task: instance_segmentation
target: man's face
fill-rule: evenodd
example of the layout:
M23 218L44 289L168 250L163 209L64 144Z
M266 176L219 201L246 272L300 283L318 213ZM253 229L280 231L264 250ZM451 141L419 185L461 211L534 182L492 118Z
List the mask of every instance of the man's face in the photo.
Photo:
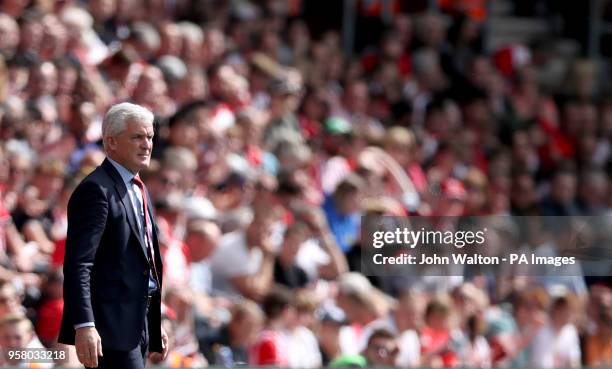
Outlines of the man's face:
M131 171L135 173L147 168L150 163L150 158L153 145L152 141L154 134L153 124L149 122L137 121L128 121L124 130L115 136L108 137L109 155L111 158Z
M369 102L369 98L366 84L359 83L352 86L347 93L346 99L345 103L347 107L347 109L354 113L365 113L367 109Z
M360 206L359 206L361 198L361 192L358 190L352 190L341 194L338 198L337 207L341 214L348 215L354 214L360 210Z
M2 343L2 347L9 348L25 348L29 343L31 339L31 335L28 331L25 322L14 324L8 324L3 327L0 331L0 343Z
M14 21L6 16L2 16L0 19L0 49L10 50L13 51L19 43L19 29Z
M170 135L169 139L172 145L175 146L185 147L191 149L197 146L199 137L198 126L190 122L184 121L176 124L170 130Z
M521 208L525 208L534 204L537 199L535 191L533 179L527 175L523 175L517 178L516 178L512 188L512 200L515 206L517 206Z
M180 29L176 24L172 23L166 23L159 27L160 39L161 44L160 47L160 54L165 55L179 55L182 45L183 40Z
M249 314L248 315L239 319L230 322L230 333L233 337L238 346L248 346L252 344L256 341L258 334L261 330L264 323L259 319Z
M158 202L167 199L168 195L182 192L181 187L185 180L184 175L180 172L173 169L166 168L161 171L159 175L151 177L147 184L148 189L153 200Z
M201 223L201 224L196 230L188 232L185 241L193 261L199 261L207 259L215 249L221 237L221 230L215 223L206 221Z
M5 285L0 291L0 316L3 316L9 313L18 311L19 305L19 301L13 288L7 285Z
M1 3L0 8L0 12L6 13L17 18L28 4L28 0L8 0Z
M289 251L293 257L297 256L298 251L300 250L300 246L309 239L310 235L308 229L301 228L299 229L294 229L289 232L286 232L284 240L284 248L288 248L288 252Z
M90 11L96 20L100 21L104 21L109 19L115 14L117 7L116 0L91 0L90 3Z
M348 321L352 323L358 320L359 306L355 299L343 292L339 292L336 298L336 304L345 314Z
M44 63L37 69L35 71L33 75L33 85L37 92L42 95L45 94L54 94L57 88L57 69L53 64L49 63Z
M388 366L390 367L395 366L395 361L399 351L397 344L394 339L383 337L373 338L365 352L365 355L369 365L378 366Z
M552 184L551 193L554 199L560 203L566 205L571 204L574 199L576 191L576 177L572 174L563 173L565 174L560 174L554 179Z

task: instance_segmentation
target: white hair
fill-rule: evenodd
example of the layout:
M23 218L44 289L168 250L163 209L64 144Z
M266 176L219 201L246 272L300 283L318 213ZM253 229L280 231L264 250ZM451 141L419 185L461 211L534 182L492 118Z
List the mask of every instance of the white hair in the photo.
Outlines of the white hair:
M140 105L124 102L112 106L105 115L102 125L102 134L105 143L107 137L115 136L125 130L128 121L140 121L153 123L154 117L153 113Z
M4 24L9 28L10 32L14 32L18 30L19 26L17 22L10 16L4 13L0 13L0 24Z
M185 21L178 23L179 28L181 32L181 36L195 43L200 44L204 41L204 33L202 29L197 25L191 22Z
M92 28L94 23L93 17L85 10L81 8L77 7L69 7L64 10L61 14L61 19L65 25L71 26L77 29L82 32Z

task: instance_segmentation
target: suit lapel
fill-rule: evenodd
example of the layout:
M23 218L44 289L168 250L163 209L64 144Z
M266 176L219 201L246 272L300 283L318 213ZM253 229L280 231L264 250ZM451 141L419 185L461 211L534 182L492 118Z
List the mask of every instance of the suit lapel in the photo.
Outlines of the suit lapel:
M155 220L154 222L155 216L155 211L152 205L151 201L151 197L145 183L145 190L147 194L147 204L149 211L148 210L149 216L149 221L151 225L151 233L152 242L155 253L155 259L158 270L160 282L161 284L161 277L163 269L162 261L160 252L159 241L157 231L157 226Z
M134 211L126 186L120 175L111 163L107 160L105 160L102 165L110 175L115 183L115 188L125 209L129 225L133 233L137 239L143 252L143 256L148 260L146 246L142 238L141 232L139 230Z

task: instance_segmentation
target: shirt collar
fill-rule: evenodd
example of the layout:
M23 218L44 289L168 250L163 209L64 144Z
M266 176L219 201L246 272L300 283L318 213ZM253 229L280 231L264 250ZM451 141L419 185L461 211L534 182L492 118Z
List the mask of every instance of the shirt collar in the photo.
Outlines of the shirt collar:
M107 158L112 165L116 168L120 175L123 181L128 184L131 183L135 175L126 168L120 164L109 157L107 157Z

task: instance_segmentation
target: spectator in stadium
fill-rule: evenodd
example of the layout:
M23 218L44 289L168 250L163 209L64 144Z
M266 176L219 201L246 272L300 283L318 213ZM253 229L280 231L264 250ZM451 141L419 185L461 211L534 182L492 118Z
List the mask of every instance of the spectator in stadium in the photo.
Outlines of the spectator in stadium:
M314 319L314 313L318 304L318 299L314 291L306 289L302 289L296 291L293 297L292 305L295 310L295 319L291 322L289 333L290 338L288 359L290 368L318 368L322 366L322 358L317 338L311 329Z
M317 321L315 332L316 333L322 358L322 365L327 366L335 360L341 357L342 351L340 344L340 331L344 324L346 324L346 319L344 313L340 308L331 305L329 306L322 306L316 311Z
M0 320L0 345L5 349L0 360L3 366L21 366L29 368L52 368L54 363L48 363L34 364L27 359L16 357L19 355L14 355L14 357L10 357L11 350L26 349L40 349L44 351L44 347L38 339L34 331L31 321L23 315L17 314L6 314Z
M583 173L580 177L578 188L578 193L577 206L579 207L581 214L588 215L602 215L606 208L605 201L607 189L607 182L606 175L603 171L591 169Z
M252 205L254 194L253 182L249 173L243 170L246 164L243 159L235 156L228 160L227 166L231 166L230 161L243 168L232 169L217 182L212 184L208 195L215 207L219 212L219 216L217 220L221 227L224 233L243 229L252 217L254 209Z
M176 345L174 340L175 334L175 321L170 317L166 315L162 315L162 326L167 333L169 338L169 346L171 348L166 359L162 361L160 357L149 358L150 365L163 365L172 368L196 368L206 366L207 362L202 355L194 355L194 352L185 353Z
M396 364L396 360L399 350L397 342L397 338L395 335L388 331L380 329L373 332L368 341L367 346L363 353L369 367L394 367Z
M535 183L532 176L528 172L520 171L513 176L511 194L510 196L512 213L514 215L532 215L534 216L539 214L539 208L537 202L538 197L536 192Z
M514 336L512 349L508 354L508 358L513 365L524 366L529 365L531 359L530 352L534 339L547 322L546 312L549 304L549 294L542 288L537 287L527 289L517 293L513 302L513 314L514 320L518 329Z
M2 280L0 283L0 316L5 316L11 314L21 314L25 313L25 312L21 303L21 299L18 294L13 285L10 281L6 281Z
M19 195L25 193L25 188L33 171L34 152L16 142L12 145L6 145L7 156L9 163L9 177L4 192L4 203L7 209L11 212L16 208L19 202Z
M468 171L465 179L466 189L466 202L464 212L465 215L481 215L488 214L490 207L488 203L489 199L486 192L488 183L486 175L478 169L473 168Z
M274 152L281 137L290 137L295 136L298 141L303 141L302 131L296 113L299 107L299 103L302 98L302 83L301 76L296 70L286 71L287 77L273 81L269 87L270 95L270 119L263 133L263 140L266 148ZM291 78L289 77L296 75L296 77Z
M422 323L420 320L425 307L425 296L418 292L409 290L402 293L399 298L397 304L389 314L369 325L367 330L364 333L364 339L368 342L377 331L382 330L389 332L396 336L396 341L399 351L396 357L395 366L410 368L418 367L420 364L420 345L418 332L421 328Z
M275 283L281 284L291 288L304 288L309 282L307 273L301 267L296 264L296 257L303 243L307 241L309 234L309 228L304 222L296 222L289 226L285 232L283 243L280 251L276 259L274 267L274 279Z
M185 244L170 233L168 223L162 218L159 219L156 225L159 231L159 239L160 251L164 265L169 266L164 271L164 279L168 284L170 286L175 285L179 285L183 286L188 285L190 279L190 275L188 255L188 250Z
M15 19L4 13L0 13L0 39L3 41L0 41L0 51L3 55L8 56L13 56L19 43L19 27Z
M371 102L367 84L362 80L356 80L354 81L349 81L345 87L340 106L333 108L331 115L335 117L341 118L351 123L354 129L366 131L371 130L382 130L381 123L369 115L368 113Z
M320 278L328 280L335 280L348 269L346 258L338 247L322 210L311 205L301 204L297 199L289 205L297 220L287 228L283 245L279 252L275 266L275 282L287 285L294 283L286 278L294 279L298 275L299 284L291 287L304 287ZM297 231L297 235L293 232Z
M277 286L266 295L262 301L263 309L266 315L266 322L264 327L255 343L249 348L249 365L266 366L274 366L282 368L288 367L291 353L290 348L290 328L296 318L296 313L295 309L292 305L292 293L284 287Z
M532 365L539 368L578 368L581 364L581 353L579 341L578 332L573 322L573 299L570 295L558 297L554 299L551 305L551 311L549 323L539 330L533 339L530 349Z
M345 314L349 324L342 327L340 333L340 343L343 354L359 354L365 346L367 342L366 334L371 328L376 326L378 320L387 315L393 306L394 301L371 284L369 280L364 276L356 272L352 272L341 275L338 281L338 290L335 303Z
M37 315L38 319L36 327L36 331L42 343L47 347L52 347L57 340L60 328L61 321L61 317L63 310L63 275L60 269L56 269L47 273L45 281L41 288L42 297L42 301L38 309Z
M324 121L324 127L321 137L322 152L320 173L322 190L324 194L332 194L338 185L351 171L351 165L356 149L355 145L356 139L355 134L350 123L342 118L336 117L330 117Z
M210 365L234 365L247 364L249 359L248 350L257 340L265 322L265 316L258 304L247 299L238 302L232 306L230 311L231 315L229 322L218 327L211 326L210 324L202 324L198 325L197 333L200 351L203 353Z
M328 195L325 200L323 206L330 228L334 234L337 243L343 252L347 252L357 240L358 236L360 215L359 210L360 193L364 184L362 178L354 174L349 176L340 182L332 195Z
M419 194L424 194L427 186L427 178L419 162L419 149L416 137L411 130L400 126L394 126L387 130L384 140L384 149L406 172Z
M467 323L466 335L467 341L462 353L463 357L462 359L463 365L478 368L489 368L492 364L492 356L490 347L488 342L484 336L484 332L486 331L486 324L484 314L481 310L468 318Z
M210 261L210 257L218 245L221 235L221 230L214 222L203 219L193 219L188 224L185 239L185 243L189 251L190 267L190 285L194 292L208 294L212 293L212 275Z
M432 300L427 306L424 317L424 326L421 331L420 335L422 358L422 364L430 366L436 366L453 367L459 364L459 354L456 347L453 346L453 334L451 315L453 311L451 303L443 297Z
M204 358L200 352L196 336L196 317L197 311L194 305L194 294L190 289L182 285L176 286L169 285L165 293L166 308L174 313L174 318L172 321L173 339L174 343L173 351L179 353L192 361L192 365L196 366L200 363L205 362ZM168 360L173 358L165 358Z
M596 327L593 333L587 336L585 343L585 364L590 367L603 367L612 365L612 307L604 305L600 306L599 313L596 319Z
M63 186L63 177L65 174L64 164L56 160L44 160L39 163L32 176L20 199L20 203L17 208L13 211L13 218L17 227L21 230L25 237L25 241L33 241L36 245L41 253L50 254L53 249L51 230L52 225L55 223L55 217L52 212L54 203L56 202Z
M542 215L555 216L565 216L578 215L579 213L575 203L577 181L576 174L571 168L562 168L555 173L551 180L550 196L540 205L542 210Z
M244 232L238 231L227 233L220 239L219 244L211 258L211 269L213 276L213 289L232 295L241 294L249 298L259 301L264 297L271 287L273 279L275 242L273 238L273 225L277 216L272 212L264 213L263 209L254 214L253 220Z

